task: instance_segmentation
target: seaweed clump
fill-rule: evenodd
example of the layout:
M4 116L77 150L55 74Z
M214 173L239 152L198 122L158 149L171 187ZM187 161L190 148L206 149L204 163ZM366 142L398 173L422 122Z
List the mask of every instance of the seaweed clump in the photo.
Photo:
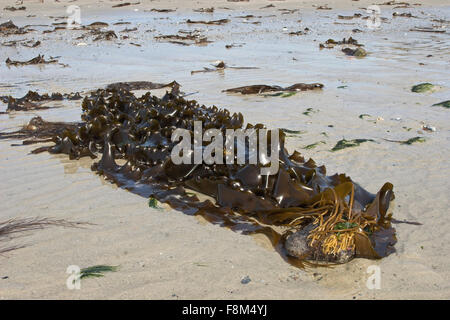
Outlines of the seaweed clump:
M49 139L56 143L52 146L38 148L36 152L64 153L75 159L86 156L102 157L92 165L92 170L123 188L169 205L173 208L191 215L201 215L209 221L246 234L262 233L268 236L276 249L285 259L298 266L303 266L305 261L345 262L356 256L375 259L384 257L393 252L396 241L395 232L391 225L391 215L388 211L390 203L394 198L392 184L387 183L375 194L371 194L344 174L327 175L325 166L319 166L311 159L307 160L296 150L290 155L284 145L285 135L283 131L279 131L278 159L279 171L272 175L261 175L260 169L265 166L262 154L258 152L258 164L207 164L174 164L170 155L176 143L171 138L175 129L183 128L194 134L194 121L201 121L205 129L264 129L264 124L245 124L242 113L231 114L228 110L200 105L194 100L187 100L179 96L178 85L160 99L148 92L139 98L122 86L96 90L82 101L82 123L53 123L33 118L32 123L15 133L1 134L0 138L20 138ZM201 201L193 191L206 195L211 198ZM245 153L248 158L251 152L246 146ZM116 159L122 159L123 165L117 164ZM209 145L203 142L202 150ZM271 138L272 130L266 137Z
M24 111L37 110L48 109L49 107L40 105L46 102L53 101L60 101L65 99L70 100L78 100L82 99L80 93L76 92L77 93L63 94L59 93L45 94L40 95L38 92L33 91L29 91L26 95L20 98L14 98L11 96L0 96L0 101L7 104L7 112L14 111Z

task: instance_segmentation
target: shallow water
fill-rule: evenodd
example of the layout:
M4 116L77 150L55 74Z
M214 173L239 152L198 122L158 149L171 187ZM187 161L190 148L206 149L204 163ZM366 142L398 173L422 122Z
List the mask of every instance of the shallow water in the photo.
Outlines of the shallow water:
M389 126L389 137L402 138L406 132L398 122L391 123L390 119L401 117L408 127L422 120L438 126L448 120L448 113L438 108L428 108L432 104L448 99L450 85L449 68L450 34L410 32L411 27L436 24L432 19L449 19L450 8L417 8L394 10L410 13L420 18L392 17L393 8L383 8L381 17L388 17L376 31L367 28L365 19L337 20L338 15L353 15L354 11L324 11L312 10L283 15L277 9L252 11L230 10L217 10L211 15L182 10L172 13L136 12L129 10L126 17L121 11L111 10L101 15L95 12L83 13L83 25L99 21L110 23L108 30L115 30L120 38L120 29L137 27L139 31L126 33L131 39L107 41L75 40L85 31L61 30L48 34L40 33L50 27L33 27L39 31L7 39L39 39L43 44L37 48L13 47L2 47L0 62L9 57L16 60L27 60L40 53L48 56L60 56L59 61L69 67L57 65L10 67L0 64L0 95L23 96L29 89L41 92L57 92L87 91L118 81L147 80L157 82L179 81L185 93L194 93L191 98L207 105L215 105L244 113L246 121L293 129L308 129L305 138L325 131L330 136L344 136L355 127L364 127L370 137L381 137L386 132L370 131L365 121L354 116L370 114L373 120L381 116ZM298 82L322 82L325 86L324 92L307 92L285 99L277 97L249 96L226 94L220 91L228 88L253 84L274 84L285 86ZM199 30L214 42L200 46L182 46L153 39L158 34L176 34L178 30L195 30ZM338 40L350 36L356 38L370 54L362 59L345 56L338 47L319 50L319 44L330 38ZM38 112L48 120L79 121L79 102L58 103L59 108ZM248 66L260 68L253 70L227 69L223 71L190 75L190 71L210 66L216 60L222 60L231 66ZM21 125L37 112L0 115L0 130ZM443 87L433 94L421 95L410 93L410 86L420 82L431 82ZM51 24L53 19L39 16L35 18L17 18L13 21L19 26ZM187 18L194 20L211 20L228 18L232 21L221 26L184 23ZM306 27L311 30L305 35L293 36L288 32L302 30ZM244 43L242 47L226 49L225 44ZM316 112L306 116L301 113L310 107ZM237 18L251 13L262 18ZM112 25L119 21L128 21L128 25ZM261 21L260 26L243 22ZM350 31L355 28L364 32L354 34ZM132 46L129 42L140 43L141 47ZM75 46L81 42L86 42L87 46ZM440 135L449 135L445 128ZM355 10L366 16L365 10Z
M271 127L279 127L307 131L302 136L295 135L288 139L288 147L298 148L320 140L327 142L318 146L317 150L329 150L340 137L357 137L403 139L412 134L401 127L419 129L421 121L439 127L439 134L426 134L447 145L450 138L446 125L449 119L448 112L439 108L430 108L431 104L448 99L450 88L449 66L450 34L410 32L410 28L417 26L430 26L432 19L449 19L450 9L419 8L400 9L420 18L392 18L392 9L384 9L381 16L390 18L382 23L378 30L368 29L364 19L340 20L337 15L352 15L354 11L308 11L285 15L276 10L264 11L217 10L213 15L180 10L174 13L136 12L130 11L125 18L122 12L111 10L106 14L99 15L94 11L83 15L84 25L100 20L109 23L108 30L114 30L119 37L125 33L131 38L109 41L75 40L85 31L73 30L61 30L48 34L40 33L50 27L32 27L39 31L17 36L10 36L7 40L32 38L43 43L38 48L2 47L0 59L27 60L39 54L56 57L69 67L58 65L11 67L0 64L0 95L22 96L29 90L36 90L41 93L56 92L88 91L116 81L147 80L157 82L179 81L185 93L194 93L191 98L207 105L215 105L244 113L246 120L252 123L262 122ZM274 84L285 86L298 82L321 82L326 86L322 92L303 92L289 98L226 94L221 91L231 87L254 84ZM48 120L76 121L80 119L79 101L69 102L52 102L57 108L36 112L18 112L0 116L0 130L8 130L21 125L37 113ZM331 38L338 40L351 35L363 44L369 55L361 59L344 56L339 47L319 50L319 43ZM180 30L199 30L213 42L206 45L181 46L152 39L156 35L175 34ZM217 72L190 74L191 70L200 70L216 60L223 60L230 66L258 67L253 70L228 69ZM442 86L441 90L432 94L421 95L410 92L410 86L420 82L430 82ZM39 16L35 18L14 18L16 25L51 25L54 19ZM229 23L220 26L185 23L186 18L201 20L232 19ZM311 30L305 35L293 36L288 32L302 30L306 27ZM225 44L242 43L242 47L226 49ZM120 29L137 27L139 31L122 33ZM237 18L251 13L262 18ZM362 120L357 117L362 113L373 116ZM131 22L126 25L112 25L119 21ZM308 116L302 113L311 107L313 111ZM354 34L350 31L355 28L364 32ZM141 47L132 46L129 42L140 43ZM246 22L260 21L259 26ZM87 46L76 46L81 42L86 42ZM397 146L388 144L389 149ZM4 103L0 110L6 110ZM356 10L364 15L364 10ZM384 121L376 121L380 116Z

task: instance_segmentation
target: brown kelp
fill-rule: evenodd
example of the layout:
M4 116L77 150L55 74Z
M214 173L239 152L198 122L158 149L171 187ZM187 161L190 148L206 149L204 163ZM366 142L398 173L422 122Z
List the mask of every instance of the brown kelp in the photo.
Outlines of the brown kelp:
M0 34L1 36L16 35L20 35L25 34L29 31L24 28L21 28L17 26L10 20L1 24L0 25Z
M229 22L231 20L227 19L223 19L207 21L197 21L189 19L188 20L187 18L186 23L191 24L199 24L216 25L222 25Z
M45 64L58 63L58 60L53 58L48 59L50 60L45 60L44 55L40 55L40 54L34 58L31 59L26 61L18 61L12 60L9 58L5 61L6 65L11 66L19 66L30 65Z
M299 266L307 260L345 262L354 257L381 258L393 252L396 241L395 232L391 225L391 214L387 212L394 197L392 184L386 183L375 196L343 174L326 175L325 166L319 166L311 159L307 160L296 150L290 155L284 145L285 133L279 130L278 160L279 170L274 175L262 175L260 169L265 166L259 150L257 164L222 164L218 163L176 164L172 161L171 152L176 144L171 138L175 129L182 128L194 133L194 121L200 121L205 129L264 129L264 124L245 124L241 113L230 114L228 110L200 105L194 100L187 100L179 96L177 86L160 98L147 93L139 97L121 86L94 91L82 101L82 123L53 123L34 118L30 124L17 132L0 134L0 138L16 138L34 140L51 139L56 144L39 148L36 152L64 153L75 159L86 156L96 157L101 155L101 159L92 165L92 170L125 189L161 202L190 215L200 215L212 222L246 234L262 233L268 236L277 250L285 258ZM202 201L193 191L206 195L210 198ZM272 129L265 139L273 140ZM250 157L250 148L245 147L246 157ZM201 147L204 151L208 145L204 141ZM117 159L126 164L119 165ZM225 155L229 151L221 149Z
M0 245L4 242L9 241L19 236L30 231L41 229L51 226L74 227L80 227L86 223L77 222L73 222L61 219L39 218L15 218L4 221L0 221ZM0 246L0 255L13 250L19 249L24 247L24 245L14 245L12 246Z

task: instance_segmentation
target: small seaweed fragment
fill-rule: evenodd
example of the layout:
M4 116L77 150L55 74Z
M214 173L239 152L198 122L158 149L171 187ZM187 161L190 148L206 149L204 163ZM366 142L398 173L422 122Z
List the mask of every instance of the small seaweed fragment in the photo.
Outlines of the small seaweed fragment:
M16 40L13 40L9 41L1 43L2 46L6 46L11 47L18 45L16 44L21 44L22 46L30 48L34 48L40 45L41 43L39 40L35 42L32 40L28 40L20 41Z
M11 11L22 11L26 10L26 7L24 6L18 7L8 6L4 8L4 10Z
M213 13L214 11L214 7L208 8L202 8L204 7L197 9L193 9L194 12L207 13Z
M25 41L21 43L24 46L30 48L34 48L40 45L42 43L39 40L35 42L31 40L27 41Z
M155 36L154 38L158 40L167 40L167 42L176 44L185 45L193 45L191 44L199 45L203 45L211 42L213 42L208 40L208 38L197 31L190 31L186 32L183 32L187 34L185 35L181 35L177 34L171 35L163 35Z
M352 147L356 147L365 142L372 141L372 142L375 140L369 139L355 139L351 140L341 139L343 140L339 140L335 146L330 150L333 151L338 151L347 148Z
M389 0L391 1L387 1L383 3L379 3L378 5L394 6L403 5L409 6L409 3L405 2L398 2L395 0Z
M97 265L93 266L81 269L80 274L80 279L92 277L103 277L105 272L115 272L118 270L118 266L100 265Z
M118 5L113 5L112 8L117 8L127 6L133 5L137 5L141 3L139 2L134 3L126 2L125 3L117 4Z
M419 83L421 84L414 85L411 89L412 92L418 93L433 92L437 90L438 88L438 87L430 83Z
M14 34L16 35L20 35L24 34L28 32L29 31L24 28L21 28L17 26L10 20L1 24L0 25L0 34L5 36Z
M150 197L148 202L149 206L149 207L153 208L157 208L158 207L158 203L157 199L156 199L152 197Z
M134 28L126 28L118 32L123 33L134 32L138 30L138 28L136 27Z
M393 12L392 16L395 17L405 17L409 18L414 17L412 18L416 18L418 17L414 16L410 13L405 13L407 12L402 13L398 12Z
M150 197L148 203L149 207L152 208L160 210L163 210L163 208L158 205L158 200L156 198L152 197Z
M410 145L414 143L422 143L426 141L427 140L423 137L418 136L405 140L399 140L383 139L390 142L394 142L406 145Z
M174 12L177 10L175 9L158 9L154 8L149 11L153 12L164 13Z
M332 10L332 8L328 7L328 5L326 4L324 5L319 6L315 9L318 10Z
M307 108L305 112L301 113L304 115L305 115L309 116L311 113L315 113L319 111L314 111L314 109L310 107L311 108Z
M94 22L88 25L87 28L101 28L108 27L109 25L108 23L104 22L97 21L95 22Z
M446 108L450 108L450 100L446 100L448 101L445 101L431 105L434 106L440 106Z
M209 265L199 262L195 262L193 263L195 266L202 267L206 267Z
M306 150L313 149L320 144L326 144L326 142L324 141L320 141L312 144L310 144L302 148L303 149L308 149Z
M355 18L359 18L363 15L359 13L355 13L354 15L350 16L338 15L338 19L346 20L350 20Z
M50 60L45 60L44 55L40 55L40 53L38 56L34 58L27 61L15 61L8 58L7 59L5 62L9 67L11 65L16 66L32 65L41 64L45 64L58 63L58 61L59 60L50 58Z
M303 29L305 30L294 31L296 32L291 32L288 34L292 36L297 35L295 36L303 35L307 34L310 30L310 29L306 27L306 28Z
M425 27L416 27L411 29L410 30L410 31L419 32L439 33L446 33L446 30L444 28L440 29L442 28Z
M236 47L241 47L246 43L231 43L233 44L229 44L225 45L226 50L227 49L230 49Z
M91 35L95 36L96 37L92 40L94 41L98 41L105 40L110 41L108 40L116 39L118 38L116 34L113 30L107 30L103 31L101 30L95 29L91 31Z
M292 130L284 128L281 128L282 131L286 133L293 134L303 134L307 132L303 130Z
M333 39L329 39L323 43L320 43L319 46L320 49L326 48L329 49L333 48L337 45L354 45L352 46L362 47L363 45L359 43L358 42L357 40L351 37L347 38L349 39L343 38L343 40L341 41L337 41Z
M422 143L426 141L426 139L422 137L417 136L419 137L414 137L409 139L405 141L402 141L401 144L411 145L412 144L418 142L418 143Z
M228 66L225 62L221 60L217 60L214 64L211 65L215 68L204 67L203 70L197 70L191 71L191 75L197 73L201 73L218 71L222 71L228 68L229 69L260 69L256 67L238 67Z
M297 92L295 91L291 92L286 92L281 95L281 99L282 98L290 97L297 94Z

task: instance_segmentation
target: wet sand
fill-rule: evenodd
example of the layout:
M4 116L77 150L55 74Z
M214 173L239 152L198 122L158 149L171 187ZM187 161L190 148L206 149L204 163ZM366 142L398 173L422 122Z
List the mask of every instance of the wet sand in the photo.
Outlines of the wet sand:
M396 219L421 222L421 226L397 223L397 252L379 261L356 259L347 264L330 269L298 269L285 262L265 238L245 236L170 209L159 210L148 208L147 199L116 187L90 171L91 160L71 161L64 155L28 154L35 146L10 147L15 141L0 140L0 219L36 216L85 221L95 224L84 229L53 228L36 231L13 242L29 245L0 258L0 299L107 299L114 298L137 299L373 299L450 298L449 221L449 110L431 104L450 99L449 38L450 6L441 0L407 8L380 5L382 21L379 30L368 29L365 19L339 19L338 15L368 14L363 10L373 1L253 1L245 2L214 1L215 13L197 13L191 9L211 7L211 1L155 1L119 8L110 8L120 1L52 3L25 0L26 11L6 12L3 7L14 5L14 1L0 1L0 24L10 19L18 26L33 25L34 31L24 35L0 37L1 42L17 39L39 40L43 43L36 48L0 46L0 95L22 96L30 89L41 93L87 91L118 81L144 80L164 83L175 80L182 85L181 89L202 104L214 105L243 113L246 121L307 132L287 138L289 151L296 149L327 167L328 173L345 173L368 190L375 193L387 180L393 183L396 197L393 213ZM83 26L99 20L107 23L120 39L97 41L76 38L86 32L63 30L43 34L42 30L51 30L56 17L65 16L66 5L80 5ZM76 121L80 119L80 101L50 102L58 108L29 112L16 112L0 115L0 131L15 130L37 114L51 121ZM222 90L243 85L268 84L287 86L299 82L319 82L325 85L323 92L303 92L288 98L224 94ZM81 290L68 290L66 269L70 264L85 267L99 264L118 265L119 271L97 278L81 280ZM319 50L319 44L330 38L341 40L350 36L363 44L369 55L361 59L346 56L338 47ZM159 35L176 34L180 30L199 29L212 43L185 46L154 39ZM39 54L56 57L67 67L55 64L40 66L7 67L4 62L8 57L14 60L28 60ZM251 70L226 69L220 72L190 74L221 59L231 66L259 67ZM367 267L378 265L381 271L381 290L370 290L366 287ZM366 138L376 141L336 152L329 151L343 136L347 139ZM411 86L422 82L430 82L442 88L434 93L412 93ZM224 25L185 24L186 20L216 20L225 18L232 20ZM413 32L410 28L446 25L446 33ZM425 137L425 143L403 145L384 140L405 140L416 136ZM393 12L410 13L416 17L393 17ZM169 13L145 11L153 8L177 10ZM326 4L333 10L318 10L312 6ZM422 125L435 126L436 132L423 131ZM311 29L303 35L288 35L306 28ZM278 9L301 9L286 15ZM241 284L241 278L250 276L250 284ZM314 149L301 149L322 140ZM233 42L243 46L226 49ZM0 111L5 111L7 105L0 103ZM262 18L237 18L251 15ZM119 32L136 27L137 31ZM121 21L131 24L112 25ZM260 9L270 4L276 7Z

